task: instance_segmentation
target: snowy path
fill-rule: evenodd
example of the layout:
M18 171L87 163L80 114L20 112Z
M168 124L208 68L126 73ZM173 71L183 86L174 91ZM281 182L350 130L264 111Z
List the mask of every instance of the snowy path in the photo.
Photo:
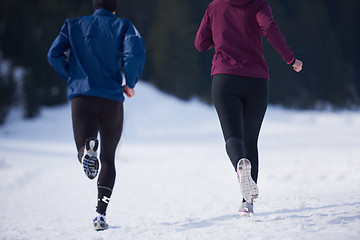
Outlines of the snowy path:
M236 214L241 198L236 176L225 153L220 130L214 110L195 101L185 103L160 93L147 84L142 83L137 87L136 98L127 101L124 136L117 152L117 178L113 195L109 206L107 219L111 227L107 232L93 232L91 221L94 215L96 200L96 183L86 178L75 156L75 148L72 137L69 105L53 109L44 109L40 118L30 121L21 121L11 117L7 124L0 128L0 204L1 208L0 229L0 239L166 239L320 239L360 239L360 113L346 111L338 113L307 111L286 111L272 106L268 110L259 142L260 152L259 198L255 205L256 216L249 218L240 217Z

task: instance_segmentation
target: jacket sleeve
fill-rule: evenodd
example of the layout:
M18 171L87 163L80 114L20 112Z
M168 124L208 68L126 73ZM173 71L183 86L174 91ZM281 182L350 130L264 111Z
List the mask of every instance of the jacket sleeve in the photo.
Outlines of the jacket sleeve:
M124 48L123 57L124 69L125 73L126 85L131 88L134 88L137 82L140 78L142 74L143 69L145 62L145 47L144 42L141 36L137 30L129 20L127 30L124 37Z
M62 79L67 80L69 76L69 64L67 60L66 61L67 57L65 53L67 51L70 49L70 44L68 31L67 26L67 22L65 22L61 29L60 33L54 41L52 45L49 50L47 55L49 63L53 66L56 72Z
M199 28L196 35L194 44L198 51L202 52L212 48L214 47L214 42L213 42L211 26L210 19L208 13L208 8L205 13Z
M273 18L273 15L269 4L263 1L258 10L256 16L259 26L263 34L271 44L276 51L280 53L283 59L289 64L294 61L294 54L290 48L287 44L285 39L280 31L276 22Z

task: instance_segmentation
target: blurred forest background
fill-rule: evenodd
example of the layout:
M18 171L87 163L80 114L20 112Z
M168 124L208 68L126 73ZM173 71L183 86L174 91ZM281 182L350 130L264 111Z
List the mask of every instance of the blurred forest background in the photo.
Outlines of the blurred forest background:
M360 108L360 50L359 46L360 40L360 0L303 0L299 1L279 0L268 0L272 8L276 20L289 45L299 59L303 60L305 69L300 73L295 73L264 38L264 51L270 70L270 103L298 109L321 108L330 107L334 109ZM0 0L0 125L4 120L10 108L16 106L24 107L24 116L28 118L37 116L41 106L53 106L66 102L66 83L59 78L47 62L46 54L51 44L58 34L65 19L93 14L92 0ZM143 80L151 82L163 91L174 95L185 101L195 97L211 104L210 88L211 84L210 70L213 50L203 53L197 52L193 44L195 35L207 6L212 0L120 0L120 6L117 16L130 19L141 33L146 43L147 59L143 76Z

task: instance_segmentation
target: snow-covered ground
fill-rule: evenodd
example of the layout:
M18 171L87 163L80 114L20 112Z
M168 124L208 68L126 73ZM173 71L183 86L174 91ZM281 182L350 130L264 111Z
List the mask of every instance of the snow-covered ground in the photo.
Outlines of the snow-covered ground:
M11 115L5 125L0 128L0 239L147 239L252 239L320 239L360 239L360 113L347 111L339 112L292 111L270 106L263 125L259 143L260 153L259 198L255 205L256 216L249 218L240 217L236 214L241 201L241 196L235 173L226 155L218 121L214 108L202 104L197 101L183 102L159 92L147 83L140 83L136 89L136 98L126 100L124 133L116 155L117 177L114 191L108 210L107 220L112 228L103 232L95 232L92 228L92 219L95 215L96 193L96 181L88 180L77 160L71 125L70 105L43 110L39 118L25 121L18 118L16 112Z

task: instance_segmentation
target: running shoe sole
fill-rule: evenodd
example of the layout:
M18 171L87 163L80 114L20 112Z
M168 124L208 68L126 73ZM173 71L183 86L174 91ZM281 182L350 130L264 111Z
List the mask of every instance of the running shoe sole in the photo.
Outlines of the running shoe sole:
M94 156L85 155L83 159L83 169L88 178L92 180L93 179L97 176L99 168L99 163L98 159Z
M84 157L83 155L82 161L83 169L85 173L89 179L93 179L97 176L99 169L99 162L97 156L97 152L98 146L99 144L97 139L95 138L87 138L85 142Z
M254 181L251 176L251 164L249 160L245 158L241 159L240 159L237 165L237 170L238 178L240 183L240 187L242 195L246 202L251 203L255 202L253 201L258 198L258 189L257 185Z

